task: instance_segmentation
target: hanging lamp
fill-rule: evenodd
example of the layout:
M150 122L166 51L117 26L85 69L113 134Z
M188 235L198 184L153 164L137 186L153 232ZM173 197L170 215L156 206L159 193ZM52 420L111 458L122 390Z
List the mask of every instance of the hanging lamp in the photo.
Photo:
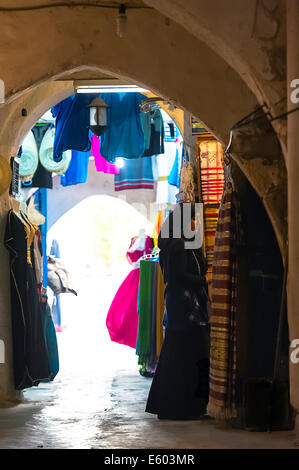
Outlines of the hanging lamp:
M108 128L108 120L107 111L109 107L100 97L96 97L90 104L88 107L90 108L90 125L87 127L99 138Z

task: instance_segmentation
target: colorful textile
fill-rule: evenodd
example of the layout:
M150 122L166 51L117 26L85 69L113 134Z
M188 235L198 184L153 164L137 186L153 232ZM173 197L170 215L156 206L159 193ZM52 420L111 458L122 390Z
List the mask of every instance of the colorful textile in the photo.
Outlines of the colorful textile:
M116 158L136 159L142 156L145 148L144 135L142 127L141 116L139 105L145 97L139 93L105 93L100 96L108 106L108 128L101 138L101 155L109 162L114 163Z
M157 278L158 262L151 261L153 266L151 284L151 295L152 299L151 304L151 333L150 348L150 352L148 366L150 368L154 368L156 365L157 357L156 352L157 330L157 286L158 288L157 282Z
M220 203L222 195L224 181L223 158L223 151L220 143L216 141L204 141L199 144L200 150L200 157L201 187L203 202L206 203Z
M164 218L164 212L163 210L159 210L154 224L153 233L154 246L157 246L158 238L160 231Z
M147 158L133 159L132 160L126 159L123 167L120 169L120 173L115 175L115 179L114 181L115 187L115 191L119 191L129 189L138 189L142 188L147 189L154 189L154 182L152 164L152 156Z
M119 288L112 302L107 315L106 324L111 340L115 342L129 346L135 349L136 347L138 324L138 303L139 281L139 274L140 272L139 267L132 270L125 279ZM133 265L137 261L145 254L151 253L152 249L152 237L146 236L143 251L139 250L135 250L131 252L128 250L126 255L129 263ZM131 248L137 237L131 239L130 248Z
M133 265L135 263L144 255L146 254L150 254L152 251L153 245L153 241L151 237L147 236L146 237L144 243L144 249L142 250L135 250L131 252L128 250L128 251L126 255L128 262ZM133 237L131 240L130 247L128 248L130 249L135 242L138 237Z
M180 180L179 176L180 170L180 162L178 149L176 147L176 152L174 162L170 173L168 179L168 183L171 185L177 187L175 188L179 188L179 184Z
M163 335L163 325L162 327L164 312L164 300L165 286L162 271L159 263L157 263L157 301L156 324L156 354L157 358L159 358L164 338Z
M212 272L213 257L214 251L215 237L216 231L219 212L219 204L204 204L204 225L205 247L205 253L208 265L207 277L211 276Z
M208 414L214 418L227 419L236 417L235 397L236 377L236 275L237 265L236 254L238 210L236 196L231 182L226 182L220 208L215 240L212 282L212 312L210 321L211 325L210 370L210 392L208 410Z
M100 138L99 138L93 134L91 140L91 154L94 158L96 168L98 172L102 172L106 174L118 174L120 173L120 169L115 165L110 163L101 155L100 150Z
M139 317L137 341L136 349L136 353L139 357L137 363L145 369L148 367L151 354L151 340L152 318L152 280L155 266L154 265L155 261L141 260L140 263L140 281L139 288L138 311Z
M138 326L138 312L137 308L138 300L139 278L139 268L132 270L125 279L119 288L113 300L107 315L106 324L111 340L115 342L129 346L135 349L136 345Z

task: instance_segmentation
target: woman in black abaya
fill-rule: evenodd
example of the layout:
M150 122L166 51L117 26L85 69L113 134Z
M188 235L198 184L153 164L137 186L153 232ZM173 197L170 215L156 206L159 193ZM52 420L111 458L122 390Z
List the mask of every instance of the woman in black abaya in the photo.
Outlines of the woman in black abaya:
M162 238L163 226L159 236L158 245L160 249L159 260L166 285L165 294L165 313L164 317L165 337L155 375L150 390L146 407L146 412L157 414L159 419L198 419L205 415L209 392L209 329L207 313L207 287L205 276L207 269L207 263L200 249L186 249L186 239L184 235L183 216L183 209L189 204L183 203L176 207L165 222L169 228L169 234L168 238ZM173 216L175 211L181 213L180 239L174 237L177 236L174 224L177 219ZM195 230L195 208L191 203L191 223L189 217L189 230Z

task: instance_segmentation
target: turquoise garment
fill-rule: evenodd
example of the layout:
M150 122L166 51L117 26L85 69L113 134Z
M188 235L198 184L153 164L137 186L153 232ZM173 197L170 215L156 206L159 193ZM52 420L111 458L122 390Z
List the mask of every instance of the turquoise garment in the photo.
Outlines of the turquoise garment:
M54 380L54 379L57 374L59 370L59 364L58 347L56 333L54 325L51 314L51 310L47 302L41 304L41 311L44 334L50 369L50 381Z
M178 149L176 149L176 153L173 165L170 173L168 178L168 182L169 184L178 188L179 188L179 177L180 169L179 154Z
M140 103L147 97L139 93L106 93L100 95L108 106L108 128L101 138L101 153L104 158L111 163L114 163L116 158L136 159L142 156L145 149L143 127L142 129L141 113L139 107Z
M150 145L151 133L151 118L149 113L142 112L141 115L142 125L144 136L145 145L145 149L148 149Z

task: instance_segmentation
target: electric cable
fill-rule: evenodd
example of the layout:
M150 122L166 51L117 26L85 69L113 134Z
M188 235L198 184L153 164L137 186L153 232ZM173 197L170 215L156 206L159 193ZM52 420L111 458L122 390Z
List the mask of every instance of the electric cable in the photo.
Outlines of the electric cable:
M106 4L95 2L64 2L60 3L52 3L36 5L32 5L20 7L0 7L0 12L21 12L38 10L45 9L62 7L66 8L79 7L87 7L107 9L118 9L123 4L119 2L111 4L108 3ZM138 10L139 9L149 9L153 10L153 8L148 6L132 6L125 4L126 8L131 10L134 9Z

